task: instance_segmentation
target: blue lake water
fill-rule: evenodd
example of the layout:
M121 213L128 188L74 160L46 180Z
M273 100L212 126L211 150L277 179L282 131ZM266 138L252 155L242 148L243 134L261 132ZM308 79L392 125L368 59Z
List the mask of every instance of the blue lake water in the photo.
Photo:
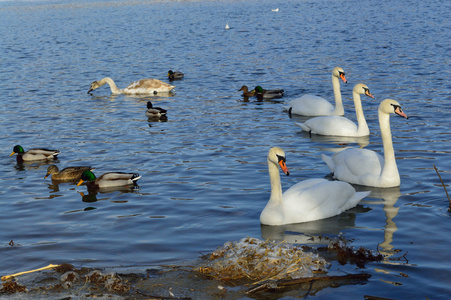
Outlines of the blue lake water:
M314 298L329 299L339 292L342 297L361 298L367 294L381 297L447 299L451 293L451 242L448 238L451 228L448 200L433 165L437 166L444 181L451 183L451 136L449 117L451 112L450 19L451 3L447 1L339 1L335 0L303 1L138 1L0 1L1 64L0 81L0 134L1 138L0 215L0 270L3 275L62 261L80 267L135 266L182 263L193 260L225 243L248 236L307 243L310 235L342 236L353 241L352 246L381 251L386 256L382 262L368 264L364 270L372 275L369 283L322 290ZM284 190L300 180L326 176L329 172L321 157L347 146L361 146L381 152L382 148L377 119L377 107L384 98L398 99L409 119L391 117L393 139L401 181L400 188L376 189L354 209L332 219L279 227L260 227L259 216L268 199L270 190L266 159L269 148L276 145L285 149L290 176L281 178ZM281 105L307 92L333 99L330 71L337 65L345 70L349 84L341 86L347 118L355 119L351 87L360 82L367 84L376 99L363 98L363 105L371 133L370 138L351 141L334 138L311 137L294 124L306 118L288 116ZM138 172L141 176L138 190L88 194L86 187L71 183L55 184L44 178L48 163L17 164L15 157L8 157L16 143L26 148L43 147L61 150L57 166L92 165L97 175L110 171ZM121 89L139 78L156 78L165 80L168 69L181 70L186 74L183 80L174 82L176 92L170 97L148 97L112 96L107 85L87 95L90 83L109 75ZM243 85L282 88L287 92L280 101L244 102L238 90ZM148 99L168 110L168 122L149 122L144 113Z

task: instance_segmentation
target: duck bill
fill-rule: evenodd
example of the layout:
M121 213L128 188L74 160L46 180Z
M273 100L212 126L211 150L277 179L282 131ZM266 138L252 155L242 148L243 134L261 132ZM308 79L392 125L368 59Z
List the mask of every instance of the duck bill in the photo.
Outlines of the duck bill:
M395 109L395 113L400 116L405 118L408 119L408 116L404 113L400 107L398 107Z
M78 183L77 186L81 185L83 182L82 178Z
M9 156L11 157L12 155L17 154L13 151Z
M44 178L45 179L51 174L46 174Z
M346 80L345 74L340 74L340 78L342 79L344 83L347 83L347 78Z
M281 161L280 159L279 164L281 168L285 175L286 174L288 177L289 173L288 169L284 161L282 159Z

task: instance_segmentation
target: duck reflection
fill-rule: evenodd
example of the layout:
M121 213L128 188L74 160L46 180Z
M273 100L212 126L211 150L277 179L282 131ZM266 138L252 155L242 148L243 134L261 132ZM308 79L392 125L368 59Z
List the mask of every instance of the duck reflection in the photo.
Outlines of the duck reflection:
M115 187L99 188L93 188L89 187L88 186L86 194L85 192L79 192L83 200L81 201L91 203L89 202L94 202L99 201L97 197L101 194L107 194L117 192L119 192L119 194L130 193L138 193L139 189L139 185L133 185L131 186L119 186ZM104 200L106 199L102 199L100 200Z
M16 162L15 169L19 171L29 170L34 169L39 169L43 166L49 165L50 164L59 163L59 159L49 161L49 160L30 161L26 161L20 160L20 162L17 158Z
M365 213L371 209L361 206L363 205L358 205L358 206L339 215L329 218L309 222L276 226L261 225L261 233L262 239L269 239L277 241L285 241L291 243L320 244L328 244L327 240L322 241L319 239L312 239L312 235L328 235L326 234L338 235L343 230L356 227L355 226L356 213Z

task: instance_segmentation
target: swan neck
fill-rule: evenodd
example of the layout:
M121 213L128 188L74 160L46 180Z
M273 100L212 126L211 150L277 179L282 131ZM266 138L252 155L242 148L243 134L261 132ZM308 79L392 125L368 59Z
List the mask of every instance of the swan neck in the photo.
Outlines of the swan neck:
M357 120L358 124L358 132L359 136L369 135L369 129L364 115L360 94L353 92L353 97L356 115Z
M269 203L276 204L282 203L282 190L280 176L278 166L268 159L268 169L270 178L271 190L271 195L269 201Z
M110 86L111 92L114 94L119 94L123 91L119 89L118 89L116 84L115 83L111 78L107 77L106 77L99 81L99 85L101 86L105 84L106 83Z
M398 172L393 145L390 124L390 115L379 110L378 115L383 146L384 152L384 167L381 176L388 175L392 176L394 175L399 177Z
M333 89L335 100L335 106L334 115L344 115L344 109L342 101L342 97L341 92L339 78L335 77L337 76L332 75L332 81Z

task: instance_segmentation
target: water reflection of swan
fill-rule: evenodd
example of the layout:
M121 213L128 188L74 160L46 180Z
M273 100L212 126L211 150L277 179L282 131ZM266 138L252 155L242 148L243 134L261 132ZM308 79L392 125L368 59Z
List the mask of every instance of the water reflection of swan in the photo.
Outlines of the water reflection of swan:
M331 103L325 99L321 97L309 94L301 96L300 98L297 98L290 101L288 106L284 106L285 109L288 110L289 114L294 114L306 116L315 116L338 115L344 115L344 109L342 101L342 97L340 89L340 84L339 79L343 79L343 82L347 83L345 76L344 70L339 67L335 67L332 72L332 82L335 100L335 108Z
M269 150L267 160L271 186L271 195L267 204L261 213L260 218L261 223L267 225L280 225L312 221L332 217L356 206L359 201L371 192L357 192L350 184L338 181L329 181L322 178L311 179L302 181L294 185L282 194L282 191L278 167L279 165L285 174L289 175L285 162L285 153L280 147L274 147Z
M378 112L379 118L380 128L384 151L384 157L371 150L350 148L335 154L331 157L322 154L323 159L326 163L336 179L356 184L377 187L392 187L400 185L400 178L395 158L390 127L390 114L395 113L403 117L407 118L397 101L390 99L385 99L379 106Z
M375 98L369 91L368 87L366 85L359 83L353 88L353 96L357 121L357 125L348 118L340 116L321 116L310 119L303 123L294 123L301 127L303 131L309 132L313 134L335 136L348 136L357 137L369 135L369 129L364 114L361 102L361 98L360 95L364 94L372 98Z
M378 245L380 246L379 252L384 255L384 262L388 264L399 264L394 261L388 259L397 253L393 250L394 246L393 247L392 243L394 239L394 234L397 230L397 226L393 219L398 215L399 207L394 206L398 200L401 195L400 188L398 187L394 187L392 188L385 188L381 189L377 188L369 188L371 191L371 198L383 199L383 209L385 213L386 219L386 224L384 230L384 241ZM366 204L380 204L380 201L375 202L367 198L363 202Z
M325 151L338 152L343 150L349 147L349 144L357 144L359 148L363 148L368 146L370 137L369 136L359 137L349 137L331 136L313 135L309 137L312 141L317 143L326 144L324 143L330 144L330 148L324 145L317 146L321 151ZM305 131L304 134L308 134Z
M276 226L261 225L261 233L262 239L269 239L277 241L286 241L290 243L294 243L317 244L315 243L327 244L329 240L312 239L312 235L328 235L328 234L336 236L344 230L356 227L355 226L356 213L363 213L368 211L371 209L359 205L351 210L346 211L339 215L329 218L309 222Z

